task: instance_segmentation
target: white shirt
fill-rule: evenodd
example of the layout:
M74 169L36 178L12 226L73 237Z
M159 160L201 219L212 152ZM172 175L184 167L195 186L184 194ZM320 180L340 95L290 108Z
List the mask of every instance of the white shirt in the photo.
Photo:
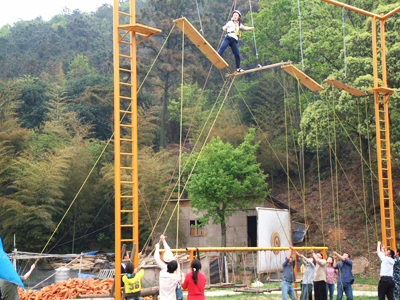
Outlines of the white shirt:
M159 277L159 281L160 287L159 292L160 296L160 300L176 300L176 289L181 279L179 275L172 273L167 272L167 265L161 260L159 250L158 248L155 252L154 257L157 264L161 269ZM164 245L165 250L170 250L170 247L165 242Z
M237 41L238 39L238 37L239 29L243 29L244 26L241 22L239 27L239 22L235 22L231 20L225 25L229 26L227 28L227 35L236 39Z
M393 268L395 261L391 257L385 256L380 250L378 253L378 257L381 259L382 263L381 262L380 276L386 276L393 277Z

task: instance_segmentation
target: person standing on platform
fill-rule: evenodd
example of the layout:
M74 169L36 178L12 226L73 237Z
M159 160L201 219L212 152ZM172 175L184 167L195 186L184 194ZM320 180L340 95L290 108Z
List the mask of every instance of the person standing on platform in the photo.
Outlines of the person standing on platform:
M380 280L378 286L378 300L385 300L385 296L389 300L394 300L394 295L395 283L393 279L393 269L395 261L394 260L394 250L386 250L385 246L378 241L376 254L377 254L381 261L380 276Z
M316 265L314 277L314 294L315 300L327 300L327 286L326 282L327 278L327 262L323 257L322 253L316 253L312 250L311 250L314 258L316 262Z
M295 261L292 254L294 251L293 252L293 247L289 247L289 252L283 264L283 280L281 284L282 296L282 300L287 300L287 296L289 295L289 297L293 300L297 300L293 285L292 285L296 280L296 278L294 270L296 262Z
M234 10L232 15L232 19L229 21L227 23L222 29L227 32L224 40L221 45L220 49L218 51L218 55L222 56L227 47L230 46L234 55L236 64L236 72L244 72L240 65L241 59L238 44L239 37L238 37L240 29L245 30L254 30L254 27L250 27L243 25L240 20L241 14L239 10Z

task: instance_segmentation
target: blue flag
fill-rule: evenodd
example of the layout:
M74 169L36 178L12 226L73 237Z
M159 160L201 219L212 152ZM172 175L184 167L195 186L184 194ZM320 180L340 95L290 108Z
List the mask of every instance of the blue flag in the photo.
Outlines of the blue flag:
M0 272L0 279L3 279L9 281L18 285L24 288L24 285L21 279L16 271L13 266L13 265L4 250L3 245L1 238L0 239L0 267L1 265Z

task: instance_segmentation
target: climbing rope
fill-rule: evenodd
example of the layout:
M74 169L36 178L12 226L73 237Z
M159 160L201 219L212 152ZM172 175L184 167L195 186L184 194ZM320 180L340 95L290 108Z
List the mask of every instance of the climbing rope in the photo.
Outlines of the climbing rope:
M345 31L345 16L344 12L346 4L342 8L342 12L343 34L343 38L344 60L344 68L345 72L344 74L344 78L347 78L347 71L346 54L346 47L345 36L346 38Z
M256 42L255 30L253 30L253 38L254 42L255 50L258 66L258 67L262 67L260 63L259 62L259 58ZM252 11L251 0L249 0L249 7L251 16L252 26L253 28L254 26L253 14Z
M202 35L204 35L204 31L203 30L201 18L200 13L198 2L197 0L196 1L196 5L199 19L200 27L200 31Z
M301 55L302 67L303 72L305 67L304 64L304 57L303 53L302 38L301 21L301 13L300 0L298 0L298 9L299 15L298 20L299 18L299 29L300 45Z

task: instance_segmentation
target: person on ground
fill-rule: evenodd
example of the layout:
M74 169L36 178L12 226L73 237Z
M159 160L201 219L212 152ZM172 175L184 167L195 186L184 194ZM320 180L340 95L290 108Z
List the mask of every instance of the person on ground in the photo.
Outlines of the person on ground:
M0 288L2 296L2 300L20 300L18 289L18 286L15 284L6 280L0 279ZM35 268L35 264L31 265L30 270L24 275L19 277L24 281L27 280L30 276L32 272Z
M375 252L381 260L380 276L380 280L378 286L378 300L385 300L385 296L389 300L394 300L394 294L395 284L393 278L394 256L395 254L393 250L386 250L385 246L378 241L377 246L377 251Z
M301 300L312 300L312 295L313 281L315 269L315 262L314 258L307 258L303 255L297 252L296 253L298 257L300 257L304 266L304 270L302 282L301 287Z
M289 251L287 256L283 264L283 280L281 284L282 296L282 300L287 300L287 296L289 295L289 297L293 300L297 300L297 298L294 289L293 284L296 280L295 272L294 271L295 265L296 263L292 254L294 253L293 247L289 247Z
M394 298L396 300L400 300L400 249L397 249L395 253L395 256L394 261L395 261L393 271L393 278L395 283Z
M222 29L227 32L225 37L218 52L219 55L222 56L227 47L230 46L234 55L236 64L236 72L241 72L245 71L241 68L241 61L239 49L238 44L238 37L240 29L245 30L254 30L254 27L250 27L243 25L240 20L241 14L239 10L234 10L232 15L232 19L225 24Z
M327 259L327 297L329 297L329 300L334 300L334 298L335 282L337 277L338 271L333 266L334 261L333 257L329 256Z
M162 234L161 239L163 243L165 251L163 257L164 263L161 259L159 250L160 246L158 242L155 246L156 248L154 257L157 264L161 269L159 277L159 283L160 287L159 290L160 300L178 300L177 294L177 290L180 289L180 294L182 294L181 289L181 282L184 278L184 274L180 272L179 264L177 262L176 257L172 254L171 250L166 241L164 236ZM179 294L179 299L181 296ZM177 271L177 274L174 272Z
M205 300L205 296L204 291L207 279L204 273L200 272L201 268L201 263L199 259L194 259L191 264L192 272L188 273L185 278L183 283L182 284L182 288L184 289L188 289L188 293L187 300Z
M327 288L326 284L327 276L327 262L323 257L322 253L315 253L313 249L311 251L316 263L316 266L314 276L314 294L315 300L327 300Z
M141 300L141 279L143 278L144 274L144 270L139 267L139 272L134 272L136 271L134 267L133 263L130 262L126 265L125 270L127 274L122 277L125 287L125 299L128 300Z
M343 296L343 291L346 295L348 300L353 300L353 292L352 285L354 282L354 277L352 271L353 262L350 260L350 256L348 253L344 253L341 257L337 252L333 252L334 256L334 260L333 267L338 270L337 289L338 294L337 296L337 300L342 300Z

